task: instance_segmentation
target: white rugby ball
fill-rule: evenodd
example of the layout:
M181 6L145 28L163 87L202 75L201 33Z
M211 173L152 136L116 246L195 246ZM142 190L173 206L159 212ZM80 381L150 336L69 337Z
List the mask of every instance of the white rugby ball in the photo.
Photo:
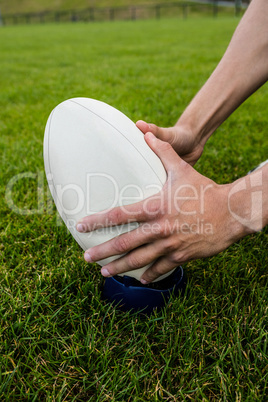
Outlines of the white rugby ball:
M129 118L116 109L102 102L87 98L74 98L65 101L60 104L52 111L46 124L44 142L44 157L45 169L49 187L59 213L77 243L85 250L96 245L101 244L120 234L138 227L138 223L108 228L98 229L89 233L80 233L76 231L76 222L86 216L118 206L132 204L147 198L159 192L166 181L166 172L160 160L145 142L143 134ZM148 266L123 274L139 279ZM121 256L115 256L98 262L101 266Z

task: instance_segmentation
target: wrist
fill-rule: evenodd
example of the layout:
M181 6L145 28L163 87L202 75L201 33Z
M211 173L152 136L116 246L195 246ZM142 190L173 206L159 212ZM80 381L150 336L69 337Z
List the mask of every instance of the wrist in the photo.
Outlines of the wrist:
M240 83L230 78L227 84L222 80L221 75L223 75L221 62L216 69L185 110L177 122L178 125L186 127L192 134L197 141L204 146L209 138L215 131L227 118L237 106L238 101L237 97L238 89ZM225 66L225 74L229 75L227 72L228 68Z
M268 222L268 201L267 186L268 164L267 166L254 172L247 176L241 178L227 186L227 202L229 219L234 229L234 234L238 239L250 234L260 231Z
M214 197L214 204L215 206L213 211L211 211L215 225L215 233L219 232L222 243L226 245L222 249L226 248L240 239L244 237L249 233L240 218L242 214L243 218L243 206L241 202L240 194L237 193L233 194L233 183L228 183L230 184L216 185Z
M204 141L205 136L201 126L198 118L195 113L195 112L192 107L188 106L175 125L175 126L180 128L183 132L187 132L189 137L192 138L192 142L198 144L202 143L203 148L204 146L206 141Z
M206 140L205 142L202 137L200 130L199 132L196 126L195 126L191 123L191 119L185 118L182 115L181 117L177 122L174 127L176 127L177 128L179 133L183 133L184 137L187 138L187 142L188 148L190 145L189 151L194 154L196 154L197 158L196 159L198 160L202 154ZM182 139L181 135L179 138Z

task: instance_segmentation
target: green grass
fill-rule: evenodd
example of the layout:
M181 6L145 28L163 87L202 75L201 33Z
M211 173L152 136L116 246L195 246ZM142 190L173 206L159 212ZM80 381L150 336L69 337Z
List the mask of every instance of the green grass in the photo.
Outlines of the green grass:
M267 230L245 238L217 256L185 264L189 280L189 286L185 296L171 301L163 311L146 319L136 314L120 312L101 300L100 292L103 281L97 265L87 265L82 258L82 252L58 219L47 192L43 166L42 151L43 131L50 111L61 101L76 96L92 97L109 103L121 110L134 120L142 118L164 126L172 125L219 61L238 21L232 18L169 20L86 24L7 27L0 29L0 144L1 154L0 335L0 400L15 401L225 401L265 401L268 382L267 335ZM219 183L232 182L267 157L268 89L267 84L235 112L208 143L204 153L196 168ZM12 199L18 208L38 211L31 214L19 214L11 210L5 198L6 189L14 176L30 171L30 177L21 178L13 184Z

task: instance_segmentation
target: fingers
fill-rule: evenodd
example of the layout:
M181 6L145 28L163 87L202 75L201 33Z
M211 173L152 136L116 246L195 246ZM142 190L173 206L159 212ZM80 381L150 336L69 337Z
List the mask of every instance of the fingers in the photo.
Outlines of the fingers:
M171 143L173 139L174 135L174 130L171 128L163 128L151 123L148 123L142 120L136 121L136 125L145 135L148 131L149 132L153 133L156 137L164 141Z
M169 127L165 128L163 127L159 127L154 124L150 123L146 123L146 122L142 120L138 120L136 124L137 127L145 134L149 132L153 133L156 137L163 141L167 142L176 148L176 144L179 140L177 131L175 127Z
M155 135L157 135L161 129L162 128L160 128L154 124L150 124L142 120L140 120L136 122L136 126L145 134L148 132L152 132Z
M156 259L161 256L161 249L159 246L159 242L155 242L148 244L144 245L141 247L137 248L126 255L110 263L103 267L102 266L101 272L103 276L108 277L145 267L147 265L151 263Z
M144 200L139 202L131 205L117 207L107 211L102 211L102 212L87 216L83 218L77 223L76 227L77 231L82 233L91 231L106 227L110 227L118 225L126 224L132 222L143 222L146 218L146 214L143 205Z
M124 254L140 246L151 242L155 239L157 235L151 230L150 232L148 227L146 231L144 231L142 225L137 228L131 231L120 235L108 241L97 246L91 248L86 251L84 256L86 261L90 262L94 262L99 261L112 256ZM134 269L134 266L131 268ZM142 267L143 265L139 266Z
M177 267L179 265L178 263L168 259L167 257L161 257L152 264L152 266L147 269L144 273L140 279L141 283L145 284L150 283L158 278L163 275L169 272L173 269Z
M153 262L153 263L145 272L140 279L141 283L146 284L150 283L157 279L161 276L171 271L179 265L178 263L173 261L166 256L162 256L163 252L161 249L161 241L156 241L156 242L137 248L128 254L102 267L101 272L104 277L110 277L115 275L145 267L147 265Z
M149 124L142 120L140 120L136 122L136 125L144 134L149 131L153 131L150 128L150 124Z

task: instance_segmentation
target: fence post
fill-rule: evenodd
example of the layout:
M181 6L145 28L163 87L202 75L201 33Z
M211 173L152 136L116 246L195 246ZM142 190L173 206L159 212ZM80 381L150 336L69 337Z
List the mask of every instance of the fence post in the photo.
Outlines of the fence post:
M243 1L239 0L235 0L235 15L238 17L240 15L241 7L241 2Z
M188 5L184 3L182 4L183 12L183 19L186 19L187 18L188 10Z
M76 12L73 10L71 13L71 22L77 22L78 20L78 18Z
M160 4L157 4L155 5L156 19L160 19L161 15L161 8Z
M110 8L109 12L110 20L111 21L115 20L114 19L114 10L115 12L114 8Z
M136 7L134 6L130 8L131 14L131 20L136 20Z
M58 12L58 18L59 22L60 22L62 18L62 14L63 15L61 11Z
M90 13L89 18L90 21L94 21L95 17L94 12L94 8L93 7L89 9L90 12L89 15Z
M217 17L218 13L218 0L214 0L213 7L213 16L216 17Z

